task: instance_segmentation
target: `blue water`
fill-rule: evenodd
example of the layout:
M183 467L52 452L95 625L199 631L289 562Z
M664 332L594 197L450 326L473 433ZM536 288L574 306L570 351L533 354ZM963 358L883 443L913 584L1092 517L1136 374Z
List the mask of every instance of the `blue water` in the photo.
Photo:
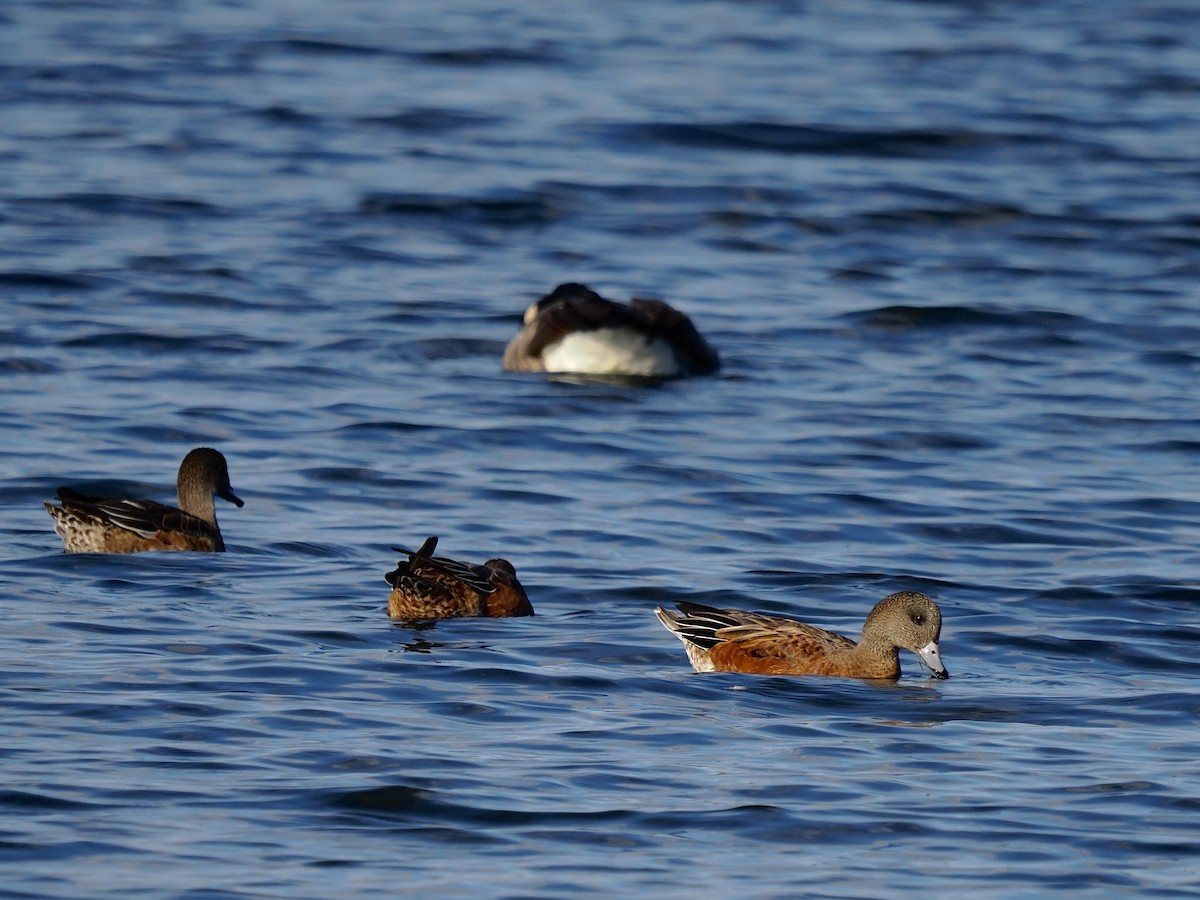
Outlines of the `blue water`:
M0 685L4 711L0 836L4 897L319 897L406 893L445 896L1177 897L1200 893L1200 404L1200 54L1193 3L782 2L610 4L109 2L28 2L0 7ZM928 682L910 654L898 684L695 675L651 609L683 599L778 612L855 635L870 605L894 589L922 589L942 605L948 682ZM721 375L650 388L564 383L500 372L500 354L530 300L570 279L614 297L658 295L685 309L723 355ZM168 500L182 454L202 443L222 449L245 509L218 509L230 553L66 556L41 505L59 484L97 484ZM447 556L512 559L538 612L534 618L397 627L384 614L393 543L412 546L434 533Z

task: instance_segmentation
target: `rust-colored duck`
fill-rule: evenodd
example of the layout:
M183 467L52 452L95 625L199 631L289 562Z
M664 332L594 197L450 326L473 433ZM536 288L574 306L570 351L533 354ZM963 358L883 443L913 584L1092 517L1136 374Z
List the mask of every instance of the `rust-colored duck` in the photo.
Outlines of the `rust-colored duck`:
M430 536L416 552L398 547L392 548L409 558L400 561L395 570L386 574L385 579L392 587L388 602L388 615L396 619L414 620L462 617L532 616L534 611L511 563L498 557L479 565L433 556L439 538Z
M881 601L869 612L858 644L850 638L785 617L728 609L719 609L688 602L676 604L681 614L658 607L656 613L661 624L681 640L696 672L722 671L774 675L818 675L875 679L894 679L900 677L899 648L916 652L935 679L950 677L941 660L938 644L941 626L941 611L932 599L916 591L894 593Z

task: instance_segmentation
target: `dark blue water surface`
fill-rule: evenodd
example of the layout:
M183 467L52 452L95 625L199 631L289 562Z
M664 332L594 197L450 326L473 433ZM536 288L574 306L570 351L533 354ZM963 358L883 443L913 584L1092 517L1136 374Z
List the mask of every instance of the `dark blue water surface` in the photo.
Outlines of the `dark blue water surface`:
M4 896L320 897L406 893L448 896L1176 897L1200 892L1200 46L1193 2L684 2L585 4L29 0L0 7L0 615L2 870ZM894 589L922 589L941 603L949 682L928 682L910 655L898 684L695 675L651 609L683 599L786 613L855 635L871 604ZM567 383L500 372L500 354L528 301L570 279L612 296L658 295L684 308L724 355L721 375L651 388ZM245 509L220 508L228 554L65 555L41 504L59 484L102 484L167 500L183 453L205 443L224 450ZM532 620L450 621L422 630L392 625L384 611L393 543L414 546L433 533L451 557L512 559L539 613Z

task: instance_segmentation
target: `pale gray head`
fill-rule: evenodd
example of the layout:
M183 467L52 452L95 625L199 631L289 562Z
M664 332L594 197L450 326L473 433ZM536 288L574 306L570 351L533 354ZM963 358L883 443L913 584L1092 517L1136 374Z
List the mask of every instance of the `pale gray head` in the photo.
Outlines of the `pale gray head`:
M906 591L892 594L880 601L869 614L863 628L862 643L879 650L906 649L916 653L936 678L948 678L948 672L941 660L938 644L942 621L940 609L933 600L920 592Z

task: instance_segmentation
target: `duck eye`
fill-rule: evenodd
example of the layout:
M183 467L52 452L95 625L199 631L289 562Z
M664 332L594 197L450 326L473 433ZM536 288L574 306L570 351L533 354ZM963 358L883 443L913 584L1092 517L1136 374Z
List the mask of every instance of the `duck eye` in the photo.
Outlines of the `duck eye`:
M920 614L914 614L911 618L915 625L920 625L924 624L925 620L924 615Z

